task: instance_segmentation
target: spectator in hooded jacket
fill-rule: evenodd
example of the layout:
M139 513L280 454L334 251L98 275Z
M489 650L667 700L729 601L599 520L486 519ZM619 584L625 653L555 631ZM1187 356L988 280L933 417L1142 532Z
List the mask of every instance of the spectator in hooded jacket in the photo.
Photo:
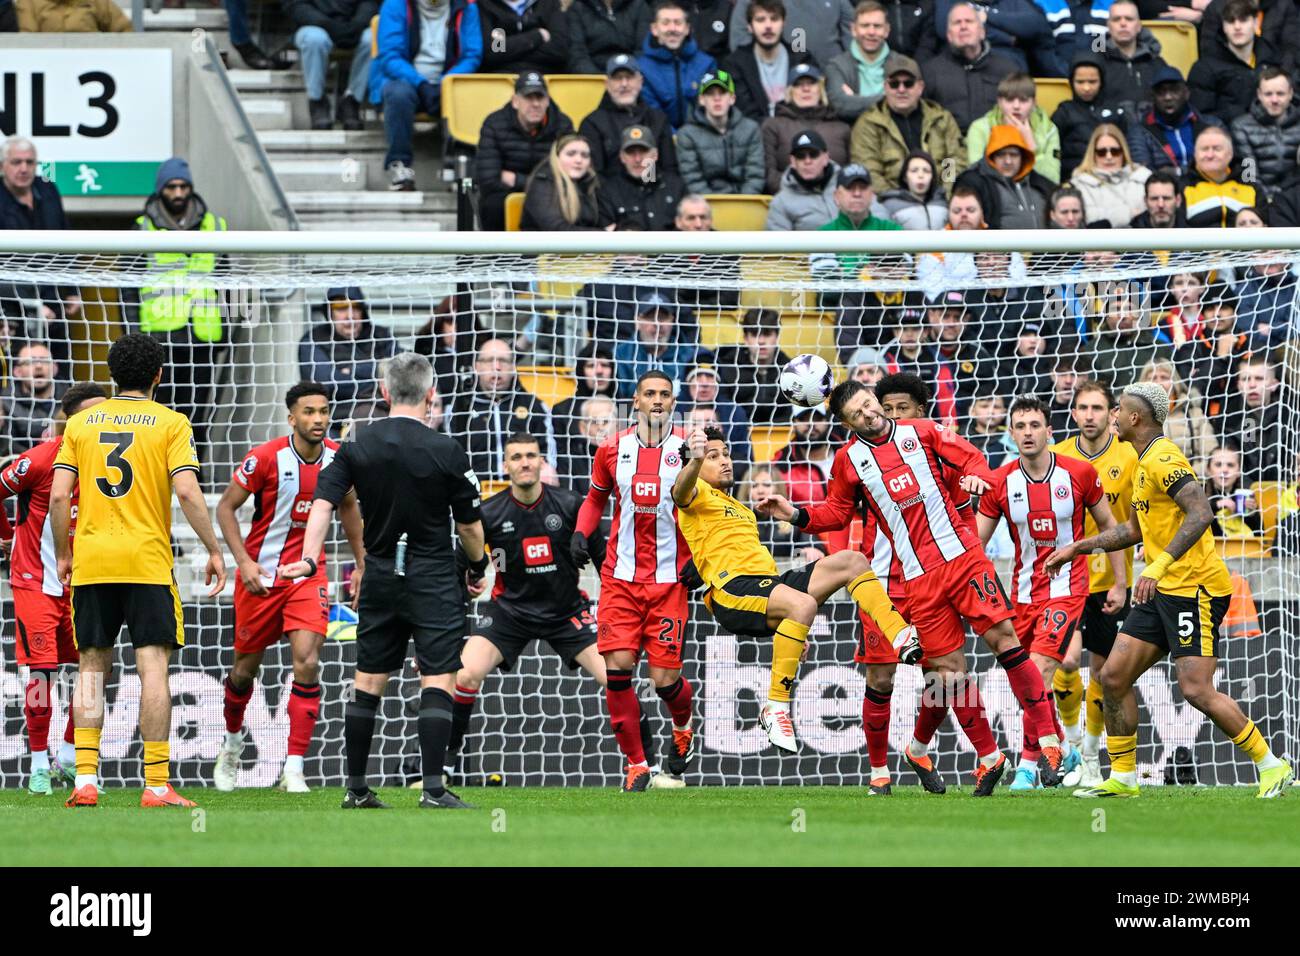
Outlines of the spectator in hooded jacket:
M1056 42L1046 15L1032 0L998 0L992 3L981 0L955 0L964 3L973 2L985 27L994 52L1011 61L1019 70L1031 72L1037 76L1056 77L1065 76L1065 60L1058 59ZM936 0L936 19L945 22L954 0Z
M1014 62L994 52L986 37L985 28L974 6L969 3L955 3L950 8L945 22L947 43L942 51L924 65L924 76L931 98L951 112L963 134L977 117L981 116L996 104L997 86L1001 79L1018 69Z
M482 343L475 358L473 386L457 396L450 413L450 433L465 448L476 475L490 479L504 478L504 445L509 434L525 432L538 438L541 450L548 463L556 465L557 451L551 416L545 404L522 386L517 377L514 351L506 341L495 338Z
M599 183L591 167L590 146L578 133L568 133L556 139L546 161L538 165L527 181L520 230L525 231L582 231L611 230L614 224L601 204L598 194Z
M904 160L897 187L881 194L880 201L892 220L906 230L932 230L945 228L948 220L948 206L938 169L929 154L923 151L913 151Z
M1072 175L1071 183L1083 196L1087 211L1087 224L1106 222L1113 228L1127 228L1133 219L1145 211L1145 183L1152 173L1147 168L1133 163L1125 137L1118 127L1106 122L1096 127L1091 137L1083 159Z
M412 142L416 112L439 115L441 81L448 75L476 72L482 60L482 41L477 4L468 0L384 0L379 16L376 56L369 69L369 101L382 106L385 135L389 147L383 164L390 175L390 188L399 192L416 189Z
M852 124L866 110L875 105L884 95L884 64L892 51L889 41L892 27L885 7L876 0L862 0L854 10L853 42L847 51L838 55L826 64L826 77L829 100L841 119Z
M1152 170L1169 169L1176 175L1182 176L1192 165L1196 138L1207 126L1224 125L1216 116L1203 116L1189 104L1190 90L1181 73L1175 67L1164 66L1153 76L1151 93L1152 107L1141 114L1133 125L1129 141L1134 161Z
M854 16L853 0L785 0L784 38L796 52L807 52L818 65L827 64L836 56L848 50L852 41L851 33ZM730 18L730 45L733 50L740 46L746 35L745 29L750 0L736 0Z
M642 95L644 80L636 56L625 53L610 56L605 65L606 91L597 108L582 121L579 131L591 144L593 168L600 177L615 171L620 167L619 156L624 132L629 126L638 125L649 128L658 153L658 165L665 170L676 173L678 167L671 129L664 113L645 104Z
M1286 71L1277 66L1265 66L1258 72L1255 99L1247 113L1232 120L1231 128L1235 154L1243 167L1249 162L1255 170L1256 181L1270 197L1294 183L1300 175L1300 167L1297 163L1297 152L1300 148L1300 107L1294 101L1293 81Z
M505 228L504 213L505 197L512 192L522 192L527 178L547 156L553 144L560 136L573 131L572 123L551 100L543 78L537 72L521 73L515 84L515 92L510 103L488 116L483 125L475 161L475 183L480 195L479 218L482 229L499 231Z
M731 74L736 84L737 107L744 115L760 123L774 114L777 105L785 101L788 82L794 68L802 64L813 64L812 58L805 51L794 52L782 37L786 12L783 0L756 0L749 5L747 29L752 38L751 42L739 46L720 63L721 68Z
M965 158L961 131L954 116L940 104L925 98L926 84L915 61L900 54L892 54L886 65L886 91L883 99L861 115L853 127L851 143L851 159L871 170L873 180L886 184L898 183L907 154L916 151L927 151L941 169L955 170L963 167Z
M650 18L650 6L643 0L574 0L567 11L570 42L568 72L584 74L607 74L607 62L612 57L639 49L648 35Z
M312 326L299 342L298 355L301 380L321 383L328 389L332 410L331 432L336 438L344 423L354 418L354 408L377 395L380 378L379 364L397 353L396 343L389 328L371 324L363 292L359 287L331 287L326 294L327 321Z
M1060 181L1060 134L1045 112L1036 103L1036 88L1032 77L1024 73L1012 73L999 82L996 104L989 112L974 121L967 132L966 145L966 158L970 165L976 165L984 154L990 131L995 126L1004 124L1014 126L1035 155L1035 170L1055 183Z
M1047 221L1048 201L1055 184L1034 170L1034 154L1017 128L1009 125L999 125L992 128L983 161L962 173L957 180L957 185L970 185L979 192L983 208L990 228L1019 229L1045 228Z
M658 161L659 152L650 129L644 126L634 125L623 130L619 169L600 178L599 196L604 221L614 223L617 229L633 229L643 231L672 230L678 204L686 194L684 184L678 175L661 167Z
M1183 197L1188 225L1192 227L1227 227L1233 214L1242 207L1260 205L1261 194L1255 186L1239 181L1236 174L1232 141L1228 132L1221 127L1211 126L1202 130L1196 139L1193 168L1183 177Z
M705 74L716 69L715 58L700 50L691 36L691 27L682 0L659 0L655 3L649 31L638 58L639 65L644 78L643 97L646 104L665 113L673 130L677 131L686 123L692 112L701 88L700 81Z
M769 230L794 231L819 229L838 214L834 196L839 166L830 160L825 142L816 131L809 129L798 134L792 144L787 168L781 179L781 184L770 205L765 228Z
M361 130L360 103L367 99L367 82L370 59L370 38L369 24L379 8L375 0L286 0L284 11L295 28L293 42L298 51L307 96L311 126L315 130L332 129L329 104L325 91L330 55L335 48L352 51L347 89L337 102L336 119L345 130ZM447 2L440 3L445 13Z
M688 122L677 133L677 147L681 174L687 188L691 193L756 195L763 193L765 177L761 131L757 123L741 114L735 106L734 82L724 70L705 74L700 83L699 101Z
M1256 70L1265 66L1281 66L1283 62L1281 53L1268 36L1256 36L1258 9L1253 0L1229 0L1224 4L1220 33L1207 55L1203 55L1191 68L1188 77L1192 103L1200 112L1217 115L1230 121L1249 111L1256 87Z
M1052 117L1052 122L1059 132L1061 144L1061 163L1062 181L1068 181L1073 171L1082 159L1093 130L1102 122L1111 123L1125 129L1128 125L1128 115L1121 109L1105 105L1103 77L1103 61L1100 55L1089 51L1077 54L1071 63L1069 80L1073 97L1061 103Z
M1140 103L1144 102L1157 74L1166 64L1159 54L1159 44L1151 34L1142 27L1138 7L1132 0L1113 0L1108 15L1108 31L1103 52L1104 66L1103 78L1104 104L1121 110L1134 115Z
M1270 38L1284 61L1280 65L1289 72L1294 69L1297 55L1300 55L1300 13L1293 2L1286 0L1257 0L1259 15L1256 31L1257 35ZM1210 0L1201 11L1197 29L1199 58L1214 57L1218 39L1222 34L1223 13L1227 0Z
M1062 64L1070 64L1078 54L1091 51L1100 46L1099 41L1107 34L1107 16L1112 0L1033 0L1045 14L1055 40L1057 61Z
M482 71L496 73L562 73L567 69L570 44L568 25L560 0L474 0L479 9L483 48Z
M773 194L778 190L788 165L791 146L796 135L805 130L815 130L823 139L832 162L841 166L850 161L850 130L848 125L837 118L834 110L829 106L820 71L814 64L802 64L791 69L784 101L777 105L775 115L763 121L762 128L766 175L766 191Z

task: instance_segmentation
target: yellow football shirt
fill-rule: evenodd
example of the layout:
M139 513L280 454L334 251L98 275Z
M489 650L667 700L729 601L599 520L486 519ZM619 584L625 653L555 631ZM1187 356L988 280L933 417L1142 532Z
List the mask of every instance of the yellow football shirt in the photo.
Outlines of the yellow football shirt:
M755 515L750 509L728 494L712 487L702 479L697 479L695 498L688 507L678 509L679 526L692 554L701 579L715 589L732 578L744 575L776 575L777 567L772 555L760 542Z
M1165 551L1186 516L1173 497L1185 483L1199 481L1186 458L1174 442L1162 436L1155 439L1139 454L1134 483L1133 507L1137 512L1148 562ZM1228 570L1215 548L1211 530L1207 528L1200 538L1183 556L1173 563L1158 583L1158 590L1163 593L1182 596L1195 596L1202 587L1212 596L1231 595L1232 586Z
M115 397L69 419L54 467L75 471L79 480L79 499L73 561L72 586L107 583L173 584L171 529L172 476L183 470L200 471L190 423L185 416L145 398Z
M1066 456L1089 462L1093 465L1099 477L1112 513L1118 524L1128 523L1130 516L1134 475L1137 463L1137 453L1131 444L1111 436L1102 451L1091 457L1079 447L1078 436L1054 444L1053 450ZM1114 579L1108 553L1088 555L1091 593L1104 593L1113 585ZM1128 586L1134 585L1133 565L1135 549L1129 548L1124 551ZM1087 538L1098 534L1098 527L1090 512L1085 511L1084 533Z

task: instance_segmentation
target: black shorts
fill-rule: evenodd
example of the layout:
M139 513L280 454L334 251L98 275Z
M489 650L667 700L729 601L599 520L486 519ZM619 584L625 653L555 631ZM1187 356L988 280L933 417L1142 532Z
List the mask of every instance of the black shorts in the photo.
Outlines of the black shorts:
M1115 639L1123 622L1132 609L1131 590L1126 592L1125 605L1115 615L1107 615L1102 610L1105 603L1106 592L1096 592L1089 595L1086 602L1080 624L1083 648L1108 658L1112 651Z
M747 575L732 577L719 588L712 588L706 593L705 601L717 623L725 630L735 635L762 637L770 636L775 632L767 624L767 610L768 598L777 585L783 584L802 592L807 593L815 562L804 567L787 571L779 576Z
M114 648L121 627L126 626L133 647L158 646L172 648L184 646L184 622L178 588L174 582L169 585L131 583L103 583L75 586L72 593L74 636L79 650Z
M501 670L510 671L520 655L533 640L547 642L569 670L577 668L577 658L585 649L594 645L597 639L596 620L589 607L560 623L524 622L506 612L502 612L499 605L489 605L479 615L479 634L496 647L504 659L498 666Z
M1214 597L1202 588L1193 596L1168 595L1157 591L1154 598L1145 604L1133 605L1120 632L1168 651L1171 657L1219 657L1220 626L1230 603L1230 596Z
M392 559L368 555L361 588L356 635L358 671L366 673L390 673L400 670L407 656L409 642L414 639L416 659L421 675L432 676L457 672L460 667L460 654L465 633L465 611L462 591L454 568L439 563L407 560L406 576L394 575Z

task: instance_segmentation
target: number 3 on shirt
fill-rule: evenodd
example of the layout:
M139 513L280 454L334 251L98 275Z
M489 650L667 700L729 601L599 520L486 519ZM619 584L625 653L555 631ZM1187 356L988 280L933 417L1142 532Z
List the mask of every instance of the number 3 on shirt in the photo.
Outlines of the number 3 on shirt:
M99 445L112 446L106 457L105 463L107 467L117 470L121 476L119 481L113 485L106 477L96 477L96 486L103 495L112 498L120 498L129 492L133 484L134 474L131 464L125 459L124 454L132 445L135 435L130 432L101 432L99 436Z

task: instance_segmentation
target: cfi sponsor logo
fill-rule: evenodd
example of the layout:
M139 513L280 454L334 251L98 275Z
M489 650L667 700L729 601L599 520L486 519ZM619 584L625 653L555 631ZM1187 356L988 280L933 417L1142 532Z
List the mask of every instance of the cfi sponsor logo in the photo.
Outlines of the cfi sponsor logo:
M146 892L126 893L82 893L77 885L73 885L68 893L57 893L51 896L50 926L63 928L98 927L128 927L136 937L148 936L151 932L152 895Z

